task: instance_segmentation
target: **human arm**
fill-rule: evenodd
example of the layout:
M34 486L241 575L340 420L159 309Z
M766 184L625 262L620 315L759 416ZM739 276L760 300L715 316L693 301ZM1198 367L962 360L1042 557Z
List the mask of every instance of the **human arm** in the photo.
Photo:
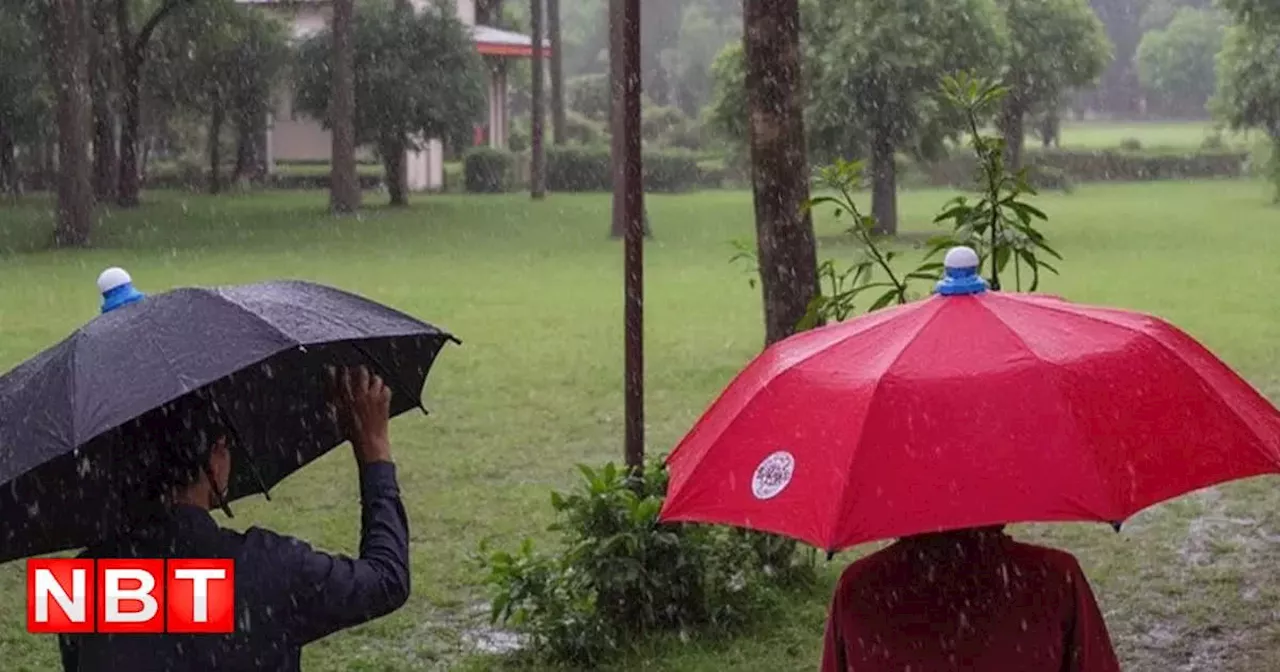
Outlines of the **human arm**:
M288 540L281 554L289 575L289 632L296 645L304 645L340 630L370 621L395 611L407 601L410 591L407 520L396 482L394 465L388 462L375 462L360 466L360 482L362 506L362 526L359 556L355 558L316 551L302 541Z
M382 381L362 368L345 372L336 380L335 401L336 418L351 441L358 466L361 503L361 538L358 559L316 552L301 542L290 543L286 554L291 572L291 635L300 646L337 631L386 615L404 604L410 593L407 518L397 485L395 465L391 462L388 432L390 392Z

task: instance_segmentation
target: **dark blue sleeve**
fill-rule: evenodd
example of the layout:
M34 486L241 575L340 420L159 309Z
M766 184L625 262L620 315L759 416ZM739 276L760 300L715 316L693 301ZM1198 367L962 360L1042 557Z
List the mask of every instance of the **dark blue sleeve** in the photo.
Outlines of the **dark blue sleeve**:
M379 462L360 466L362 524L359 557L353 558L319 552L299 540L276 536L265 561L276 565L290 594L284 597L288 604L280 605L288 616L290 640L301 646L343 629L381 617L405 604L410 592L407 518L401 501L393 463Z
M77 672L79 668L78 665L78 649L74 640L69 635L59 635L58 639L62 668L66 672Z

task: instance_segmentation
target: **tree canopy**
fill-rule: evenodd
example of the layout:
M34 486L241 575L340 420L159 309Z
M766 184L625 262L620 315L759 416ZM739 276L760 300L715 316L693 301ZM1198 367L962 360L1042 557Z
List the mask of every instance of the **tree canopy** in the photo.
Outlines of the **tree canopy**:
M355 69L355 131L357 144L376 147L385 161L428 138L440 138L459 145L468 145L474 124L482 119L486 101L484 67L467 30L448 7L431 6L416 13L381 1L362 3L354 23ZM332 63L332 38L326 30L303 42L298 49L296 76L296 107L327 125ZM401 181L396 175L388 175L389 180ZM387 165L388 172L399 168Z
M407 19L386 1L363 3L355 21L356 67L356 136L359 144L375 144L388 136L423 137L437 137L467 143L474 124L483 117L485 96L483 66L464 25L453 15L433 6ZM297 107L327 124L331 60L331 38L326 30L303 42L297 50Z
M1111 47L1104 26L1085 0L997 0L1009 37L1003 81L1008 93L1004 100L1000 119L1011 166L1019 165L1026 116L1034 112L1055 110L1068 91L1095 83L1111 60Z
M1178 11L1166 27L1149 31L1140 42L1136 56L1139 78L1143 87L1151 96L1151 101L1165 111L1181 116L1198 116L1206 113L1206 105L1216 88L1216 57L1222 47L1225 27L1224 17L1217 10L1185 8Z

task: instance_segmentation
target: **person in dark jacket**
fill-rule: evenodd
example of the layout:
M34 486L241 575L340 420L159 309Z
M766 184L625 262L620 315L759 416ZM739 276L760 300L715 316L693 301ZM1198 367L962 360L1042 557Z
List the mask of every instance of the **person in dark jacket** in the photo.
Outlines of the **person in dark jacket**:
M242 533L220 528L208 511L222 501L231 472L231 453L226 432L217 428L216 413L196 411L195 426L213 426L212 430L193 432L191 415L175 415L170 424L188 429L186 436L196 435L193 460L177 460L186 466L171 474L152 515L142 517L117 536L83 552L82 558L234 558L236 629L228 635L140 634L65 635L60 641L64 671L73 672L116 670L134 672L180 672L263 670L286 672L300 669L301 648L332 633L390 614L405 603L410 593L407 518L400 498L388 435L390 392L382 381L361 368L339 374L334 408L353 447L359 471L362 521L358 559L318 552L302 541L254 527Z

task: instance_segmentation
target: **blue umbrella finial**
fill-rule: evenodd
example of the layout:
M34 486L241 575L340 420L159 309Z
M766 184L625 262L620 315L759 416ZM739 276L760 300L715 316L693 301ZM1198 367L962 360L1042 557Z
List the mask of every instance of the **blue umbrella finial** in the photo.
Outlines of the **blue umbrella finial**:
M104 314L128 304L136 302L146 297L133 286L131 276L123 268L113 267L102 272L97 281L98 287L103 297L103 302L101 310Z
M949 250L944 259L944 278L936 284L936 292L944 296L972 295L982 293L988 290L988 282L978 275L980 259L976 251L969 247L959 246Z

